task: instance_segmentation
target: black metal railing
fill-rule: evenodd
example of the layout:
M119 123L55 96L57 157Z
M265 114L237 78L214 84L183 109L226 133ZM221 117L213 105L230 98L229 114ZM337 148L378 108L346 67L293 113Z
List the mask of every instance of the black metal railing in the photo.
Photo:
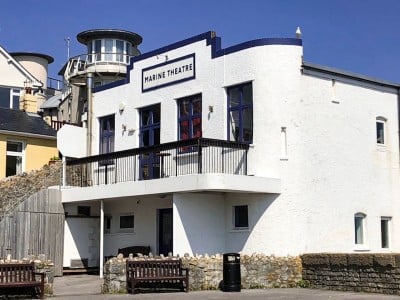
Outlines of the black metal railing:
M156 179L183 175L207 173L219 173L228 174L247 175L247 162L248 144L203 138L167 143L149 147L138 148L93 156L77 159L67 159L66 166L66 182L67 186L81 186L81 187L104 184L112 184L121 182Z

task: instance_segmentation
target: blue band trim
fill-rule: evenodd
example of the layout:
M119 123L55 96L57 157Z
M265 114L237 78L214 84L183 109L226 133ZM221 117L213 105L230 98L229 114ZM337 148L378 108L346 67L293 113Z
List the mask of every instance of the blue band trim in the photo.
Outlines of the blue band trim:
M216 58L246 49L259 46L274 45L285 45L302 46L302 40L295 38L266 38L253 40L249 41L223 49L221 49L221 38L216 36L214 31L210 31L166 46L131 58L130 63L127 67L127 75L125 79L114 82L98 87L93 90L96 92L101 91L121 85L130 83L130 72L134 67L134 63L176 49L202 40L206 40L206 44L211 46L211 58Z

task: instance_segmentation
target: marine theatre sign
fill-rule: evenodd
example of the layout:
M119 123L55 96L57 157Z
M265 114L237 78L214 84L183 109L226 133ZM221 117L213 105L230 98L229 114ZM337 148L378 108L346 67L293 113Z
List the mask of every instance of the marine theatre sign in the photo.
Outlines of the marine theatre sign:
M142 70L142 92L144 92L152 90L193 79L195 78L195 54L191 54L186 56L182 57L160 64L146 68Z

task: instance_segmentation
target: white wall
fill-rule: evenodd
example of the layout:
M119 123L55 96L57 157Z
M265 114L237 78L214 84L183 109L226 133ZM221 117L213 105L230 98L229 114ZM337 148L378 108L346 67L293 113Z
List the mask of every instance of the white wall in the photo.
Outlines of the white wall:
M209 253L207 254L221 253L225 251L224 196L219 193L184 193L180 194L174 194L173 203L173 235L174 254L184 255L186 252L191 255Z

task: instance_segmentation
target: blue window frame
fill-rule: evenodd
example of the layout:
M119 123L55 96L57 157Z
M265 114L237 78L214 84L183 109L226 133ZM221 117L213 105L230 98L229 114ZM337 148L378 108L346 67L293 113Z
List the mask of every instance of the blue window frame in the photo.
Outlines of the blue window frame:
M179 99L178 102L178 140L185 140L193 138L198 138L202 136L202 99L201 94Z
M110 115L110 116L103 117L99 119L100 127L100 149L99 153L102 154L113 152L114 152L115 127L115 119L114 115Z
M228 140L247 143L252 143L253 139L253 103L252 82L239 85L230 87L227 89L228 101Z

